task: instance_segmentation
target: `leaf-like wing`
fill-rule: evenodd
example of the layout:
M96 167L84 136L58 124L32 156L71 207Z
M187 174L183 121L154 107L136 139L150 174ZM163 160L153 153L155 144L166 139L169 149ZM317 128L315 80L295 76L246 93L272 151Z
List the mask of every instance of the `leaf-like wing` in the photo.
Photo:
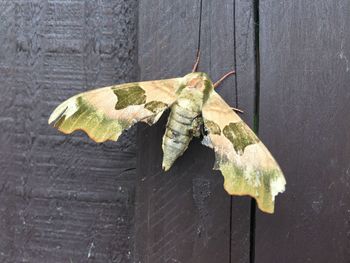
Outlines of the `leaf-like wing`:
M54 126L62 132L67 134L77 130L82 130L86 132L90 138L97 142L103 142L107 140L111 140L116 141L124 129L130 128L135 123L140 121L148 123L150 125L155 124L162 114L176 99L176 92L181 83L181 78L174 78L174 79L129 83L101 88L79 94L70 98L62 103L54 110L49 119L49 124L56 120Z
M208 100L203 107L203 120L208 133L204 138L202 143L207 146L213 148L215 152L216 162L214 169L220 169L224 177L224 187L227 192L232 195L249 195L256 199L258 206L261 210L269 213L273 213L275 196L279 193L284 191L286 182L282 172L279 166L269 151L254 133L227 104L214 90L210 95Z

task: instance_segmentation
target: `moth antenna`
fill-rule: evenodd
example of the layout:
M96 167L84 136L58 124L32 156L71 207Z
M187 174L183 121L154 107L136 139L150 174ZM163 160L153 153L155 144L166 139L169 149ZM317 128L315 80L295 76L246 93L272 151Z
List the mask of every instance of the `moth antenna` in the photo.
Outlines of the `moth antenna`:
M195 63L192 69L192 73L197 71L198 65L199 65L200 57L200 50L198 49L197 51Z
M214 88L215 88L221 84L221 82L231 75L235 74L236 72L233 70L227 73L223 76L216 82L215 81Z

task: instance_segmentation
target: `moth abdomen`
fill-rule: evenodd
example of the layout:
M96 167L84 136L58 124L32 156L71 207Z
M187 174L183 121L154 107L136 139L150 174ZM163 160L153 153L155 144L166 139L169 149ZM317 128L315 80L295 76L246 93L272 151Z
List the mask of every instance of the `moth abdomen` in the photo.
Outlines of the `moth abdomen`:
M176 143L185 144L186 141L189 136L189 134L188 133L184 134L181 133L172 129L169 127L168 126L165 133L165 137L166 137Z
M194 118L192 118L192 115L188 117L185 115L180 115L182 114L178 112L177 114L172 114L172 116L171 116L175 122L176 122L180 124L182 124L187 126L192 124Z
M163 150L163 168L165 171L169 169L177 158L183 154L187 148L193 136L193 121L198 115L198 113L183 107L180 104L176 103L172 107L168 120L165 133L163 137L163 142L162 146Z

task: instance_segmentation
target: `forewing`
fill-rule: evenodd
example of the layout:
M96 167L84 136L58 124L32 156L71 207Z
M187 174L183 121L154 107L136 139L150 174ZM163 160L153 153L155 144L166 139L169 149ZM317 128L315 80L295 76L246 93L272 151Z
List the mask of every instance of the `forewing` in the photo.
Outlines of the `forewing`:
M56 121L54 125L57 129L65 133L71 133L76 130L82 130L86 132L90 138L97 142L103 142L107 140L111 140L116 141L122 132L130 127L135 123L140 121L145 122L151 125L155 123L166 109L176 100L176 92L181 82L181 78L172 79L130 83L106 87L97 89L76 95L63 102L54 110L49 119L49 124Z
M250 195L256 199L258 206L261 210L269 213L273 213L275 196L279 193L284 191L286 182L282 172L279 166L269 151L254 133L227 104L214 90L210 96L207 102L203 107L203 120L208 133L204 138L202 143L214 149L216 160L215 169L220 169L224 177L224 187L227 192L232 195Z

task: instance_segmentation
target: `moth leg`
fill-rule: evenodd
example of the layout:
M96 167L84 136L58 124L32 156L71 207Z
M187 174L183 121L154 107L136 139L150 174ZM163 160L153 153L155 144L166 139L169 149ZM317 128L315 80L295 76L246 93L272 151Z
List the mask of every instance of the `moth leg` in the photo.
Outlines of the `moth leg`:
M208 135L208 131L204 125L204 122L200 127L200 132L202 136L203 137L204 137Z
M231 71L227 73L223 76L216 82L215 81L214 88L215 88L221 84L223 80L224 80L231 75L235 74L236 73L233 69L233 71Z
M191 132L194 137L200 137L203 131L202 132L203 123L204 125L203 119L201 115L199 115L193 119L192 126L192 132Z
M198 65L199 65L200 57L200 50L198 50L196 56L195 64L194 65L192 69L192 73L197 71Z

